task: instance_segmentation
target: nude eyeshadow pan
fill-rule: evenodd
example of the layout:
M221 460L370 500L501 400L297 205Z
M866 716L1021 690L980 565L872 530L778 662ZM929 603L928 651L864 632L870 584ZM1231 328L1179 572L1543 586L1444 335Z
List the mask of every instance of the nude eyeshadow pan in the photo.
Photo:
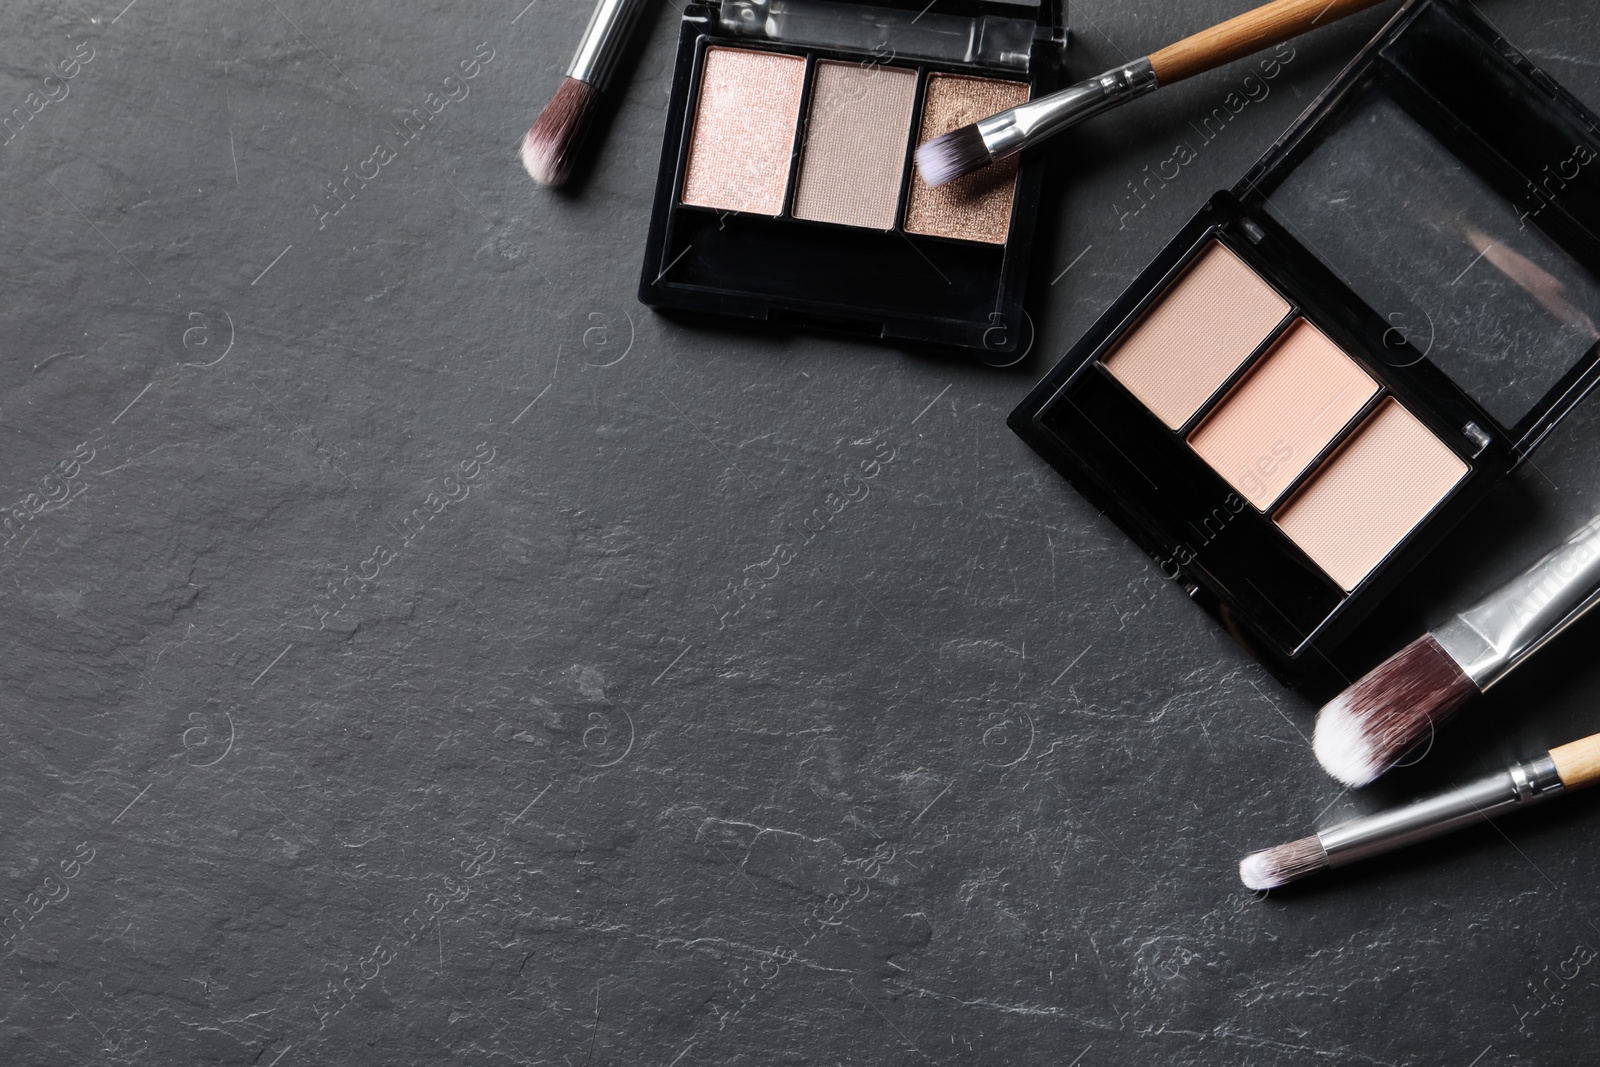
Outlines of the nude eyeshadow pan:
M1416 524L1420 522L1467 472L1467 465L1448 449L1418 420L1393 399L1388 399L1275 517L1277 524L1346 590L1353 589Z
M916 72L906 68L827 61L817 63L803 149L799 164L794 209L795 218L888 230L894 226L917 83ZM881 136L863 139L860 130L880 130Z
M697 206L775 216L782 213L806 65L801 57L744 49L708 48L683 188L683 202Z
M1205 248L1147 311L1102 364L1171 429L1181 427L1243 362L1288 312L1289 303L1222 244L1214 242Z
M1223 399L1213 406L1205 420L1188 436L1189 444L1254 506L1265 510L1305 470L1380 388L1359 365L1305 319L1297 319Z

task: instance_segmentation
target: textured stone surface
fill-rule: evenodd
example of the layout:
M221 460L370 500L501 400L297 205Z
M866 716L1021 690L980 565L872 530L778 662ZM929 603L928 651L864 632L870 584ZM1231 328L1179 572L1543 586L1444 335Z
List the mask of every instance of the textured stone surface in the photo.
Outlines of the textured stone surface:
M11 916L0 979L0 1059L7 1064L1079 1064L1575 1062L1596 1046L1596 808L1581 800L1296 893L1258 900L1235 881L1237 856L1338 816L1593 729L1600 684L1581 632L1440 740L1431 758L1372 796L1343 796L1316 767L1307 744L1315 696L1280 689L1002 425L1011 406L1202 201L1268 146L1385 16L1374 11L1303 41L1281 74L1137 214L1128 190L1245 77L1241 67L1194 79L1097 123L1058 147L1036 267L1034 355L1011 371L824 338L775 336L654 317L634 301L678 16L664 4L580 190L556 197L530 186L514 144L554 87L588 11L583 3L367 3L15 0L0 10L0 111L18 107L84 42L94 56L1 150L0 485L7 505L41 506L0 552L0 897ZM1590 404L1402 593L1352 670L1503 575L1599 504L1600 406ZM1482 0L1483 11L1581 98L1600 105L1600 32L1579 0ZM1152 2L1081 5L1071 70L1083 76L1241 8L1242 4ZM341 212L325 189L431 92L450 101ZM477 77L445 83L478 54Z

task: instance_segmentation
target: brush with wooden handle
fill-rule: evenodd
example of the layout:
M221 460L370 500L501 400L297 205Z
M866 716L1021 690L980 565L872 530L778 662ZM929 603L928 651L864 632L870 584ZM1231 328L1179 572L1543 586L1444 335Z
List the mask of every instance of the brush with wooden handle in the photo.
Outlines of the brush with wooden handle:
M1096 77L945 134L918 147L915 157L919 171L929 186L942 185L1037 144L1071 126L1156 89L1222 65L1367 8L1381 0L1275 0Z
M1275 888L1322 871L1401 848L1498 815L1507 810L1596 783L1600 778L1600 733L1549 750L1543 757L1512 766L1487 777L1411 804L1350 821L1310 836L1248 855L1240 862L1240 878L1249 889L1262 890Z

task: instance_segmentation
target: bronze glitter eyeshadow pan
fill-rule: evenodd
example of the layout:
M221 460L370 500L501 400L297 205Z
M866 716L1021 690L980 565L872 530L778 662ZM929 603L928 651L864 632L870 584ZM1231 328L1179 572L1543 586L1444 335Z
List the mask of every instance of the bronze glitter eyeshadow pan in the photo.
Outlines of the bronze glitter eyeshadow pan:
M639 293L646 305L974 349L993 363L1025 349L1032 330L1020 303L1042 180L1042 160L1008 161L946 187L929 189L914 172L912 152L932 137L1054 89L1060 80L1065 20L1053 2L1026 8L996 0L958 16L925 9L927 4L865 4L824 0L729 0L717 6L688 5Z

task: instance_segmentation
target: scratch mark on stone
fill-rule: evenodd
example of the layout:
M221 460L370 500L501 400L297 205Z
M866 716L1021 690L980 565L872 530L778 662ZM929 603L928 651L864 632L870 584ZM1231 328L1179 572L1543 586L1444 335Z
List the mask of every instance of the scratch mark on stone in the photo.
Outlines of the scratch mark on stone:
M133 407L153 385L153 381L146 385L126 407L115 417L110 422L114 424Z
M912 820L910 826L915 826L926 813L930 810L952 788L956 779L952 779L950 783Z
M931 409L948 391L954 383L949 383L942 391L915 417L911 420L913 425L917 421Z
M72 1007L73 1011L98 1033L109 1050L117 1047L115 1043L111 1042L106 1033L102 1030L79 1009L73 1001L61 992L61 983L58 983L52 990Z
M508 823L507 828L516 824L553 786L553 781L545 787L519 814Z
M598 1031L600 1019L600 986L597 982L595 998L594 1019L591 1037L591 1042L583 1066L587 1067L591 1063L598 1036Z
M1099 1030L1116 1031L1121 1029L1120 1025L1079 1017L1060 1007L1011 1004L980 998L965 1000L952 995L912 985L911 990L918 995L952 1003L963 1008L970 1007L996 1011L1007 1014L1016 1014L1044 1018L1056 1018Z
M251 688L264 677L287 653L294 646L291 642L270 664L261 672L256 677L250 684Z
M293 247L290 243L257 277L250 283L253 286L282 259L285 254Z
M852 979L849 984L878 1015L897 1033L910 1049L930 1063L936 1063L924 1053L879 1009L855 984Z
M145 794L154 783L147 783L147 785L140 792L122 811L117 817L112 820L112 825L115 825Z
M1248 682L1266 702L1291 726L1309 747L1311 741L1293 720L1288 717L1279 706L1263 692L1253 679Z
M677 662L682 659L693 646L689 644L663 670L651 683L653 685L668 673Z
M1137 1030L1139 1037L1172 1036L1202 1040L1217 1040L1240 1044L1253 1048L1269 1048L1287 1052L1310 1053L1320 1057L1349 1060L1353 1058L1382 1067L1400 1067L1400 1064L1353 1052L1347 1048L1335 1049L1326 1049L1311 1045L1299 1045L1246 1033L1226 1029L1221 1026L1211 1031L1182 1030L1164 1027Z
M75 354L74 350L69 349L51 354L41 361L33 366L33 370L37 371L55 359L64 356Z
M1262 997L1262 1002L1272 1009L1285 1023L1292 1028L1303 1041L1310 1036L1307 1031L1290 1021L1274 1003L1268 997Z
M1530 50L1528 54L1542 60L1551 59L1581 66L1592 67L1600 66L1600 61L1587 57L1556 52Z
M512 426L518 421L546 394L553 384L553 382L546 385L542 391L512 420Z
M1341 799L1349 792L1351 787L1345 786L1318 814L1312 821L1312 825L1318 824L1326 813Z
M1094 647L1092 641L1078 656L1074 658L1052 682L1052 686L1058 682Z

